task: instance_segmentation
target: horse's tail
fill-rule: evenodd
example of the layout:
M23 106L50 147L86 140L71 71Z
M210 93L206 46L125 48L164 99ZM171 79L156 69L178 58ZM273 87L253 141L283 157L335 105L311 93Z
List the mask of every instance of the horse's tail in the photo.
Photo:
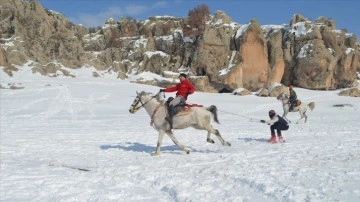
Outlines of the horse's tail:
M309 107L311 111L313 111L315 107L315 102L311 102L308 104L308 108Z
M212 113L214 121L217 123L219 123L219 122L217 114L217 107L214 105L212 105L206 108L206 109Z

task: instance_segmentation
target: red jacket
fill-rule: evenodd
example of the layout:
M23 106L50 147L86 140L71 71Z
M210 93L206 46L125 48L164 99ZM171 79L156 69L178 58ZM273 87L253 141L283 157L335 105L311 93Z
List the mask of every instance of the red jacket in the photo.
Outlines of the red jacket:
M177 91L176 96L181 95L186 101L187 99L187 91L190 94L194 93L195 89L191 82L185 79L180 83L175 86L164 89L164 92L173 92Z

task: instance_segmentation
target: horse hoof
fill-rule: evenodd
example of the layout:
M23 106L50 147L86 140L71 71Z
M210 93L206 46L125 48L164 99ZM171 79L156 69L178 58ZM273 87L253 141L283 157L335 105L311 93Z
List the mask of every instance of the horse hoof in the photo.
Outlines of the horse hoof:
M211 139L207 139L207 142L214 144L215 142L215 141Z
M228 142L225 142L226 147L227 146L231 146L232 145Z
M190 154L190 150L188 150L187 149L186 154Z
M152 153L151 156L159 156L161 154L157 153Z

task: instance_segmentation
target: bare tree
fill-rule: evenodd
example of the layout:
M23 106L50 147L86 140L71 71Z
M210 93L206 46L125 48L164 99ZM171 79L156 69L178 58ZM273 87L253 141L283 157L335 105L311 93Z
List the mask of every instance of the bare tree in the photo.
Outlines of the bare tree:
M112 47L116 48L120 48L121 46L120 34L119 31L115 29L111 29L111 33L107 43L107 48L112 48Z
M183 31L185 36L193 36L197 37L203 33L205 29L205 25L206 21L210 19L210 14L209 7L205 4L200 4L200 5L189 11L188 16L183 26Z

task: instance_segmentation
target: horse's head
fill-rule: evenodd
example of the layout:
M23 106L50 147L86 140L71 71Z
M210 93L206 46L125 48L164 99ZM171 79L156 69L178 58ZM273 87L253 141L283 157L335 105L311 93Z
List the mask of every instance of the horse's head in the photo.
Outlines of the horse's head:
M145 92L143 91L140 93L136 92L137 94L137 95L134 100L130 107L129 111L130 113L134 113L136 112L142 107L146 104L143 98L143 97L149 95Z
M288 99L288 97L285 93L281 93L277 96L277 100L281 100L282 101Z

